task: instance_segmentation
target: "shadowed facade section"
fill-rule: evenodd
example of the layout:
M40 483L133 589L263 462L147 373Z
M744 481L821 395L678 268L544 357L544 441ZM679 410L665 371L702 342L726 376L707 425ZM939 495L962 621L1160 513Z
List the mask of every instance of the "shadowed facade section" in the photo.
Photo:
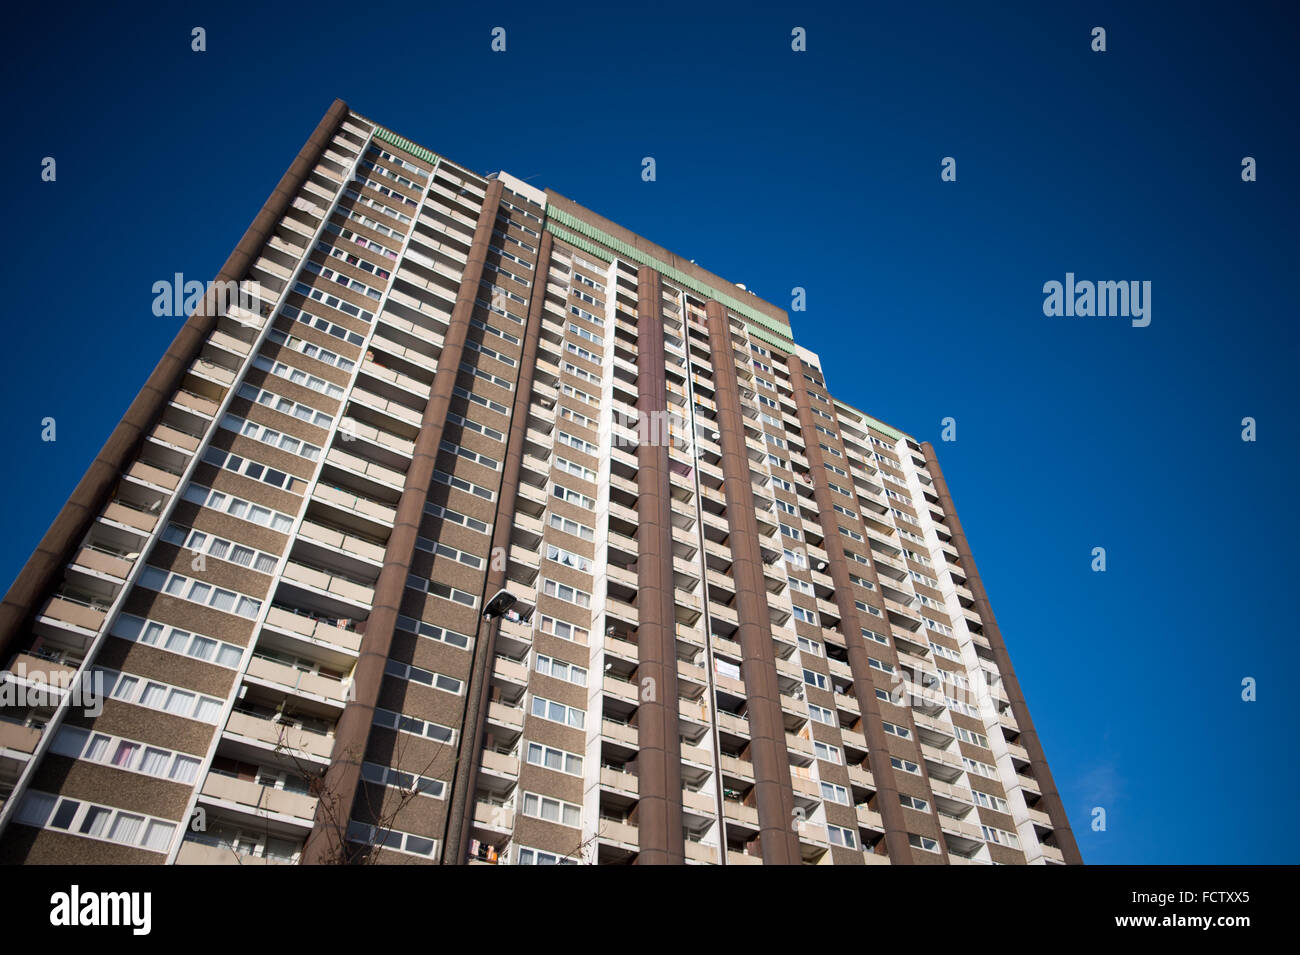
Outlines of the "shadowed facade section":
M637 714L639 801L637 812L640 849L638 864L681 864L684 860L680 734L678 724L676 625L673 572L670 461L668 441L666 363L661 274L644 266L638 270L638 362L637 535L638 679L640 698Z
M709 301L706 306L724 476L739 625L737 639L743 654L742 675L748 697L747 719L749 724L762 857L765 864L801 864L788 756L759 540L732 336L727 312L720 303Z
M510 550L530 404L545 302L545 277L549 272L553 238L548 232L542 238L535 273L540 278L530 299L520 370L510 417L511 422L489 558L489 569L483 595L485 601L506 585L507 561L503 558ZM443 856L443 864L465 864L468 854L473 820L476 783L482 760L482 747L491 681L490 672L495 656L497 621L481 621L467 690L462 747L469 746L468 754L456 762Z
M502 184L498 179L488 186L440 355L438 365L396 512L396 519L384 553L383 566L374 589L373 604L359 652L351 696L337 725L330 766L323 780L322 807L328 797L338 800L331 819L319 810L303 853L303 864L326 862L333 846L343 847L361 775L361 770L382 681L446 422L454 386L458 377L479 285L501 198Z

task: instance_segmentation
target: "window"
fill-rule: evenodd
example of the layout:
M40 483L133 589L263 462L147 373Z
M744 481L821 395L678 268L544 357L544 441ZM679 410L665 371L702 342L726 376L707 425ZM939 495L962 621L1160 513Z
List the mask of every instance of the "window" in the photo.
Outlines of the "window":
M153 681L143 681L137 677L100 667L94 667L92 671L103 675L105 692L113 699L209 723L217 722L223 707L223 701L212 697L208 697Z
M834 711L811 703L809 703L808 707L810 718L824 724L832 726L837 726L837 720Z
M459 477L440 470L435 470L433 478L440 483L472 494L488 501L495 501L495 492Z
M195 555L203 554L266 574L272 573L279 559L276 555L260 551L205 533L191 530L174 523L169 523L160 536L162 540L185 548ZM233 605L234 594L230 594L220 602L213 605L218 609L230 610Z
M562 857L554 853L521 846L517 849L516 865L578 865L577 861L567 857Z
M582 465L562 457L556 457L556 468L565 473L583 480L594 482L598 479L595 471Z
M581 524L561 515L553 513L548 518L551 527L566 533L579 537L584 540L590 541L594 540L595 533L593 528Z
M987 778L995 779L999 778L995 767L989 764L963 756L962 761L967 770Z
M999 812L1007 813L1009 809L1006 799L972 788L971 791L976 803L983 807L992 809Z
M462 649L468 649L472 638L433 624L426 623L404 615L398 615L396 627L399 629Z
M986 749L990 748L987 737L969 730L959 725L954 724L955 735L961 740Z
M419 577L415 575L408 575L406 583L407 587L428 593L433 596L458 603L473 608L477 606L478 596L451 586Z
M583 644L587 644L589 637L589 631L574 624L546 615L542 615L540 621L540 630L560 638Z
M900 803L905 807L913 809L920 812L929 812L929 805L927 801L916 797L904 794L899 794Z
M803 671L803 677L805 684L814 686L825 691L828 686L827 676L805 668Z
M577 570L588 574L591 570L591 561L585 557L560 548L553 545L548 544L546 548L546 555L548 560L552 561Z
M116 637L141 643L171 652L178 653L228 668L237 668L242 658L243 648L236 645L219 641L174 627L128 614L120 614L110 632Z
M461 427L466 430L483 435L493 440L504 441L505 437L504 433L496 429L472 419L465 417L454 412L448 412L446 417L448 421Z
M583 771L583 757L572 753L531 741L527 743L526 761L530 764L565 773L570 775L581 776Z
M585 718L584 711L553 701L535 695L532 699L531 711L532 715L578 729L584 728Z
M887 646L889 645L889 639L885 636L865 628L860 628L860 632L865 639ZM867 609L867 605L859 600L858 605L858 609Z
M890 759L891 766L895 769L912 774L920 775L920 769L919 765L909 760L902 759L898 757L891 756Z
M433 516L441 518L445 521L461 525L486 535L491 527L488 523L461 513L444 506L429 502L424 507L425 512Z
M376 708L373 721L373 725L432 739L438 742L449 743L455 739L455 731L448 727L418 719L381 708Z
M857 849L858 845L856 833L849 829L833 825L828 825L827 830L830 843L834 845L852 849Z
M900 738L907 739L911 738L911 730L886 721L882 721L884 730L888 734L894 735Z
M801 651L820 657L824 655L822 644L802 636L797 636L797 643Z
M1006 831L984 825L980 826L985 839L990 842L1016 849L1020 847L1019 839L1016 835Z
M833 784L823 781L821 784L822 799L844 805L849 805L850 801L848 792L846 788L842 786Z
M290 476L283 472L265 465L210 446L205 452L203 458L205 462L234 473L241 474L271 486L293 492L295 483L306 483L303 479Z
M462 691L464 685L461 680L412 665L389 659L385 665L385 674L395 678L437 688L446 692L459 695Z
M547 595L586 608L590 606L590 594L579 590L569 585L550 579L545 579L543 586L543 592Z
M938 844L936 840L915 834L909 834L908 839L911 846L918 849L929 852L938 853Z
M537 654L534 668L540 673L581 686L587 686L587 671L583 667L544 655Z
M215 491L201 485L189 484L182 495L184 499L223 513L264 526L281 533L286 533L292 528L293 518L289 515L281 513L220 491Z
M295 418L322 428L329 428L333 421L333 417L321 411L316 410L304 404L285 398L265 389L261 389L244 382L237 391L239 396Z
M814 740L813 743L816 758L824 760L838 765L842 763L842 755L839 748L831 745Z
M482 558L442 543L423 537L417 537L415 544L417 549L450 559L476 569L481 569L484 562Z
M320 447L244 418L228 413L220 421L220 427L248 437L298 456L314 461L318 459L321 451Z
M539 794L527 792L523 794L522 811L525 815L576 828L581 825L581 807Z
M367 824L351 821L347 828L347 840L408 854L426 857L431 857L436 853L437 841L429 838L392 829L381 829Z
M795 577L788 577L788 582L792 589L809 596L815 596L815 589L812 584Z
M587 510L595 510L596 504L595 500L576 491L564 487L558 483L553 485L553 496Z
M818 626L818 617L816 612L807 610L798 606L793 606L793 615L795 619L814 626Z
M361 777L368 782L398 789L404 792L428 796L435 798L443 798L446 784L442 781L405 772L370 762L362 762Z
M152 852L167 853L178 828L175 823L88 802L32 790L25 795L14 818L17 823L34 827L59 829L71 834L142 848Z
M494 470L499 470L501 466L500 462L488 456L445 439L440 442L440 451L451 453Z

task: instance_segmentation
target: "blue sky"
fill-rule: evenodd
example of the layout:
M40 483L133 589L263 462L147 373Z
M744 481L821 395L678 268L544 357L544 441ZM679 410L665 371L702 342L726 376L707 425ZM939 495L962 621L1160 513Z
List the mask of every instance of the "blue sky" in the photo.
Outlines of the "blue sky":
M833 394L936 446L1087 862L1296 862L1287 826L1297 807L1290 619L1297 517L1282 488L1295 468L1296 50L1300 31L1286 4L1047 4L808 5L494 5L318 4L241 13L219 3L17 10L4 38L10 145L2 154L11 226L2 236L9 346L0 357L8 413L0 422L14 464L0 475L6 499L19 501L0 549L0 577L11 580L175 333L178 322L153 316L151 285L176 273L211 279L332 98L481 173L502 169L563 194L787 308L793 286L808 289L808 312L791 314L797 341L820 354ZM1069 273L1093 280L1151 280L1153 322L1043 316L1043 284ZM808 29L808 52L790 52L792 27ZM207 28L207 53L190 51L191 27ZM1241 157L1257 158L1258 182L1241 182ZM507 52L489 51L492 27L507 28ZM43 156L57 159L57 183L39 181ZM1090 51L1092 27L1107 28L1107 53ZM1258 419L1258 442L1240 440L1242 417ZM1240 701L1242 677L1258 680L1258 702ZM957 159L957 182L939 181L943 156ZM1091 807L1107 808L1107 831L1090 831ZM942 418L956 418L957 441L938 442ZM40 420L55 417L58 441L40 442ZM1108 571L1090 571L1091 549L1106 547ZM656 158L658 181L640 180L642 157Z

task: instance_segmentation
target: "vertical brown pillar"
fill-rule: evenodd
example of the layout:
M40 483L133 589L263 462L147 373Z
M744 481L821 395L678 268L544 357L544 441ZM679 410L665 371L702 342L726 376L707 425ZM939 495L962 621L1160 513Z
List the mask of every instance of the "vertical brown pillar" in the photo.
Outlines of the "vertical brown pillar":
M839 522L825 474L824 457L819 444L802 362L795 354L786 359L813 479L814 498L823 530L823 544L829 559L829 571L835 589L834 598L841 615L841 632L845 640L868 749L868 758L878 795L878 806L886 832L884 841L892 864L910 864L914 862L904 813L901 805L875 690L853 584L850 578L846 552L838 530ZM881 611L882 619L888 619L874 562L866 571L875 587L866 597L866 601ZM891 634L890 646L879 651L896 668L898 661ZM947 862L946 846L940 830L937 834L943 860ZM909 709L908 722L913 739L919 740ZM923 774L925 761L919 760ZM924 782L929 787L928 774Z
M498 554L508 554L510 548L541 327L544 313L553 237L547 231L542 238L534 273L534 281L510 422L502 479L500 484L483 599L488 599L505 585L508 561L493 559ZM497 622L479 620L466 699L466 710L462 723L462 754L454 766L442 864L461 865L467 861L473 818L477 777L480 767L491 670L495 656Z
M706 307L722 457L739 625L738 640L742 650L742 675L748 699L748 717L763 860L765 864L801 864L801 855L794 823L794 801L765 584L759 547L759 538L730 323L723 305L709 300Z
M328 861L331 848L343 846L359 782L360 773L392 639L446 421L446 417L462 359L489 242L497 216L503 184L498 179L488 185L447 332L398 505L393 530L387 544L353 678L352 695L338 723L330 764L323 781L325 798L335 800L326 819L320 809L302 855L304 865ZM463 733L459 745L467 745Z
M1020 741L1027 751L1042 795L1042 803L1052 823L1057 844L1067 864L1082 864L1083 861L1016 676L967 540L932 445L924 441L922 448L940 505L944 512L950 533L975 604L975 608L983 623L985 636L989 643L1014 715L1020 730Z
M640 847L637 864L684 864L680 733L679 729L669 441L665 345L661 275L645 265L638 271L638 380L638 501L638 674L642 698L637 710L639 799L637 811Z
M133 460L146 432L152 428L217 323L218 315L207 297L184 324L16 578L0 606L0 666L5 665L14 643L27 629L40 601L59 583L64 568L94 520L103 509L123 469ZM349 112L343 100L335 100L215 278L218 284L242 279Z

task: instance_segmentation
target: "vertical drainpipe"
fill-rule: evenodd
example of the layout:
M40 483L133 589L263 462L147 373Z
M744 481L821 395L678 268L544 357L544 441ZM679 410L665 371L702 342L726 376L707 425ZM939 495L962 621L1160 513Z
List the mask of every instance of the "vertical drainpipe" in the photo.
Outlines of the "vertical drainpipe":
M514 519L541 327L543 320L553 238L551 232L544 232L535 269L519 373L510 419L509 434L489 556L489 568L482 600L487 600L505 585ZM482 742L489 704L490 675L495 655L495 640L500 621L484 623L481 618L478 630L482 635L475 641L470 679L466 695L466 710L462 723L462 755L453 769L452 793L447 815L447 828L442 856L443 864L466 864L472 829L477 778L482 759Z
M721 304L710 299L705 306L715 387L733 562L732 569L737 592L738 640L743 653L742 674L748 700L747 717L749 726L763 864L801 864L802 859L795 823L794 800L775 660L750 473L731 329L726 311Z
M878 806L885 829L886 848L892 864L912 864L914 860L885 735L861 623L856 604L844 546L838 531L828 532L839 526L825 479L824 456L813 438L806 438L806 452L813 474L814 499L817 505L837 606L841 615L841 631L845 641L867 744L870 767L877 788ZM789 355L787 362L801 427L805 435L816 435L809 395L803 376L803 364L797 355ZM877 573L873 563L868 572L876 588L867 599L881 611L883 619L888 620ZM938 840L944 862L949 861L941 831ZM891 634L890 665L898 665ZM919 741L909 708L908 722L914 738ZM924 759L919 762L924 773Z
M639 800L637 810L640 850L636 862L643 865L683 864L685 856L682 814L681 748L679 727L670 466L666 376L666 359L661 275L645 265L638 270L637 343L638 484L637 585L639 678L641 698L637 711Z
M337 798L334 820L323 817L319 809L301 858L304 865L328 861L331 844L343 846L360 779L360 772L415 546L461 361L489 242L498 211L503 185L496 179L488 186L439 359L397 510L393 529L387 544L353 679L353 694L337 724L329 768L324 778L324 792ZM460 746L467 745L462 732Z
M1015 673L960 521L932 445L923 441L922 448L940 505L945 514L962 569L966 572L967 585L973 596L976 611L980 617L1016 721L1020 728L1021 743L1027 751L1042 795L1042 801L1052 822L1057 844L1067 864L1083 864L1082 858Z

